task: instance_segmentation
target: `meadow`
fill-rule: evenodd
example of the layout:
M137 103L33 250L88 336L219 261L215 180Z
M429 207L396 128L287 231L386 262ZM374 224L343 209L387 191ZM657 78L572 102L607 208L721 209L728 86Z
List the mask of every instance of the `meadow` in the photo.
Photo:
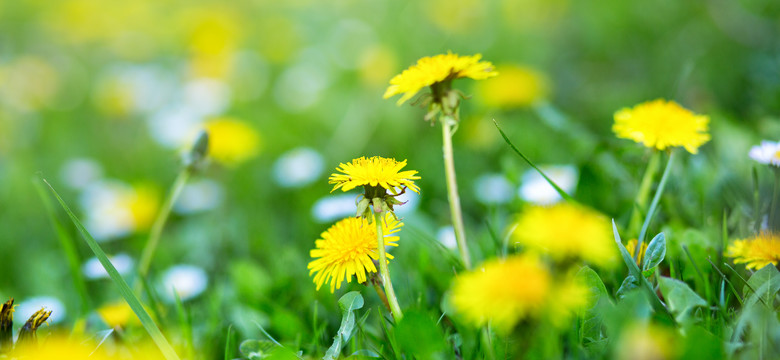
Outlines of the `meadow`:
M0 305L0 359L780 359L780 57L780 2L771 0L633 1L536 0L314 1L177 1L22 0L0 2Z

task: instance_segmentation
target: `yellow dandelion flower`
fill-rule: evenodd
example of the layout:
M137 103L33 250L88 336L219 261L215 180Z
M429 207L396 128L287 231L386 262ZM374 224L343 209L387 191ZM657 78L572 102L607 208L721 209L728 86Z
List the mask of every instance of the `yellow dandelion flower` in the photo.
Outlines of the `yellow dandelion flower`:
M643 242L640 248L638 257L636 260L637 265L641 268L641 264L642 260L643 259L646 252L648 243L644 242ZM628 252L632 257L634 254L635 250L638 240L636 239L630 239L625 246Z
M726 256L734 258L734 263L745 263L746 268L754 270L758 270L769 264L777 266L780 259L780 233L763 232L751 238L737 240L728 246Z
M316 274L313 279L318 291L324 283L329 282L332 293L339 288L344 280L350 283L354 274L359 283L366 282L368 274L378 272L373 260L379 260L379 254L377 250L377 238L376 227L369 224L366 219L350 217L339 221L320 235L321 238L315 241L315 249L310 250L310 255L314 260L307 265L311 275ZM388 213L383 223L384 245L389 246L398 246L399 236L391 235L398 232L404 224ZM393 255L387 254L388 259L392 259Z
M257 131L246 123L230 118L219 118L204 125L209 137L208 153L210 157L223 164L230 166L235 166L252 158L258 153L260 144L260 137Z
M458 313L462 315L465 320L476 327L482 326L489 323L501 332L508 332L520 320L541 314L553 286L552 279L548 271L538 259L530 256L514 256L502 261L496 259L484 263L481 269L462 274L455 278L452 288L452 303Z
M612 129L618 137L633 140L648 147L663 150L669 147L681 146L691 153L696 154L700 146L710 140L708 129L709 117L705 115L698 115L684 108L675 102L659 99L639 104L632 108L624 108L616 112L614 116L615 122Z
M482 82L478 83L476 90L479 95L478 97L485 105L493 107L524 107L529 106L543 99L548 95L549 91L548 81L545 75L532 68L519 65L507 65L500 66L501 76L492 78Z
M131 322L138 324L138 319L128 304L124 301L120 301L103 306L96 310L101 319L111 328L123 328Z
M442 54L431 57L422 57L418 62L390 80L390 85L383 96L386 99L399 94L403 94L396 104L400 105L410 99L425 87L459 78L469 78L477 80L482 80L498 75L491 62L481 61L481 54L470 56L461 56L449 52L446 54Z
M158 189L149 185L140 185L132 187L132 191L122 194L120 198L120 207L128 210L132 218L133 228L137 231L146 230L150 228L154 220L160 205L160 195Z
M28 360L70 359L110 359L96 344L68 340L67 336L56 335L48 338L40 344L33 342L29 342L16 347L13 353L14 356Z
M546 314L552 324L557 327L562 328L570 325L572 316L578 311L587 308L589 305L590 289L572 276L562 281L558 281L556 286L552 290L550 296L550 301L547 302Z
M605 266L613 263L617 254L614 247L611 227L608 219L603 215L591 209L567 203L560 203L549 207L541 206L532 206L525 210L514 224L514 230L511 235L514 242L524 246L530 250L547 254L555 259L579 258L598 265Z
M389 191L394 194L398 194L401 187L407 187L411 190L419 193L419 187L415 185L413 180L420 179L415 170L409 170L401 171L407 164L406 159L400 162L392 158L386 158L375 156L370 158L362 157L353 160L349 163L341 163L337 169L342 174L336 173L332 174L329 178L329 184L336 184L331 192L340 188L345 192L360 186L370 186L374 187L379 186Z

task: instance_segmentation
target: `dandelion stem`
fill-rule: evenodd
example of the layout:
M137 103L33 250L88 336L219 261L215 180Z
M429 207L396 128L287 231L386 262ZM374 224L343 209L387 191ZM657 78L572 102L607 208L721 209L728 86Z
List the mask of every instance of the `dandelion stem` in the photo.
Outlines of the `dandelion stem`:
M442 127L443 147L443 154L448 195L452 222L457 243L463 263L468 270L472 268L469 250L467 245L460 201L458 192L454 165L454 161L452 141L452 128L458 121L451 115L443 115L441 123Z
M377 273L372 273L373 275L370 281L378 295L380 299L387 309L388 311L392 312L390 305L384 291L382 287L382 281L380 277L375 274Z
M387 258L385 247L384 236L382 226L383 220L383 212L374 212L377 237L377 249L379 253L379 262L381 279L384 286L385 293L388 301L390 310L396 323L402 319L403 315L392 285L389 274Z
M780 168L776 167L773 167L774 173L773 195L770 203L770 210L768 222L768 229L777 229L778 227L775 221L776 208L778 207L778 193L780 190Z
M674 158L675 152L671 151L663 174L649 209L647 213L641 230L638 237L637 246L635 249L635 258L638 254L638 252L644 242L644 239L650 223L652 219L664 190L667 181L671 170Z
M652 150L653 152L647 166L638 190L630 220L628 234L636 234L642 221L640 211L645 209L647 204L648 198L652 187L653 179L656 175L659 169L661 154L659 151Z
M153 257L160 240L162 232L169 216L172 208L181 192L184 186L191 175L192 171L191 167L187 166L182 169L175 180L168 195L159 211L150 231L149 237L142 253L142 256L139 262L138 272L141 277L146 277Z

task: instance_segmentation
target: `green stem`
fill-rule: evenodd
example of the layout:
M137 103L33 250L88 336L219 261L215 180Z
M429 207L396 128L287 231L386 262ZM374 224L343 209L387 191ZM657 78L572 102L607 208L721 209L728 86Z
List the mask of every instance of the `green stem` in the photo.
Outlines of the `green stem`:
M374 214L378 244L377 245L377 249L379 253L379 262L381 279L383 283L385 292L390 308L391 312L396 323L397 323L402 319L403 315L392 285L389 274L388 263L385 248L384 234L383 233L382 224L384 220L381 212L374 212Z
M644 242L644 239L650 223L652 219L662 195L671 170L674 158L675 152L671 151L663 174L655 194L650 207L646 215L642 228L638 237L637 246L635 250L635 255L637 255L639 250Z
M191 174L191 167L184 167L180 172L174 182L169 193L158 214L150 230L149 237L142 253L141 259L139 262L138 272L141 277L145 277L147 275L151 262L160 240L162 232L175 202Z
M656 175L659 169L661 154L659 151L654 150L649 161L638 190L629 224L628 235L636 234L642 221L640 210L644 210L646 207L651 188L652 188L653 179Z
M466 269L471 269L472 265L469 250L467 245L462 213L458 191L455 172L452 139L452 123L456 123L457 120L451 115L444 115L441 120L443 143L443 155L445 167L445 173L448 192L448 197L450 208L451 218L457 243L463 263Z

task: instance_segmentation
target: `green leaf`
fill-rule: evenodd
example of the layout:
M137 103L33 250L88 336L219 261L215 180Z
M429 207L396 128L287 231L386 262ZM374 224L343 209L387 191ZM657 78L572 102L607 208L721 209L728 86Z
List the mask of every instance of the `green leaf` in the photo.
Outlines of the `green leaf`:
M262 359L268 357L273 350L279 346L272 341L266 340L249 339L242 342L239 346L239 350L241 354L250 360L257 360Z
M144 308L142 304L110 261L106 254L55 190L45 179L42 179L67 214L99 261L103 266L111 279L118 288L124 299L139 319L145 329L149 334L164 356L167 360L180 359L162 333L151 317Z
M643 273L654 268L660 264L664 258L666 253L666 244L665 237L664 233L658 233L650 242L647 247L642 263L642 267Z
M652 287L642 275L640 270L631 255L623 245L614 220L612 220L614 238L620 254L629 270L629 275L634 276L634 278L639 279L640 287L644 289L647 296L651 303L654 310L665 315L667 319L674 323L675 319L666 307L660 300Z
M437 320L424 311L412 309L406 312L402 320L399 322L394 330L395 336L401 351L408 355L413 354L419 358L429 359L436 358L437 352L441 357L447 348L446 339L441 328L436 323Z
M576 201L553 181L527 157L519 151L519 150L509 139L503 131L495 120L493 120L496 127L500 133L507 144L524 160L544 178L558 193L565 200L573 203L577 203Z
M632 275L628 275L624 280L619 288L616 293L617 299L623 299L629 291L633 290L639 287L639 283L636 277Z
M581 310L578 314L580 322L579 330L580 342L587 340L590 342L601 340L602 336L602 326L603 320L601 314L601 307L611 303L607 290L598 274L591 268L587 266L582 266L576 274L576 279L589 288L589 296L588 303L590 306L586 309Z
M659 279L660 288L666 300L670 311L676 316L676 320L681 322L688 318L696 307L705 307L708 305L706 301L690 288L685 282L671 278L661 276Z
M773 307L774 299L780 289L780 273L774 265L768 264L763 268L754 273L747 281L748 287L747 285L743 288L743 292L745 299L745 306L749 306L759 301L761 301L772 309ZM755 289L754 293L751 289Z
M323 358L325 360L336 360L339 356L343 347L350 339L355 329L356 321L354 311L362 308L364 304L364 300L361 294L355 290L342 296L339 300L339 306L342 311L342 319L341 324L332 344Z

